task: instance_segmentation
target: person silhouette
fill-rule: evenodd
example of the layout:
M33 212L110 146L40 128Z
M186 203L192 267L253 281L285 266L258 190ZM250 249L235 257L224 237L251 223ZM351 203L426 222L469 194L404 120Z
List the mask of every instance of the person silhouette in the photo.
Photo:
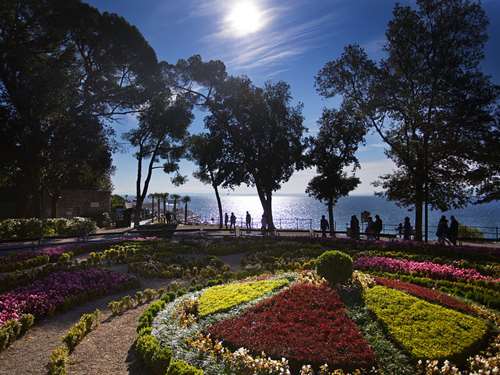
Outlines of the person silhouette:
M226 211L224 219L225 223L225 228L228 229L228 225L229 219L228 213Z
M322 237L326 237L326 232L330 227L328 221L325 217L325 215L322 215L322 217L320 221L320 226L322 233Z
M251 216L247 210L246 213L246 228L248 232L251 228Z
M234 213L235 212L231 212L230 221L230 229L231 229L235 230L236 228L236 217Z

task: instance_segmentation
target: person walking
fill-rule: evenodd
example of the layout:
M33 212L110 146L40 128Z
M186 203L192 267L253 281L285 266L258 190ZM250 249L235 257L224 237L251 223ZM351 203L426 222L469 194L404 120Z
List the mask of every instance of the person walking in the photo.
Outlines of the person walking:
M406 240L411 240L413 229L410 222L410 218L409 217L405 217L403 227L403 239Z
M231 212L230 221L230 229L236 230L236 217L234 213L235 212Z
M367 226L365 230L365 234L366 234L368 240L373 240L375 237L375 223L370 215L367 220Z
M375 238L378 240L380 239L380 235L383 229L383 222L380 217L379 215L375 215L374 230L375 234Z
M225 222L225 228L228 229L228 225L229 219L228 213L226 211L224 220Z
M322 233L322 237L327 237L326 234L326 232L329 228L330 227L328 221L325 217L325 215L322 215L322 217L320 221L320 226Z
M247 231L250 231L251 227L251 216L247 210L246 213L246 227Z
M350 237L353 239L359 239L360 231L360 229L359 220L358 220L356 215L352 215L351 217L350 226Z
M438 239L438 243L441 245L445 245L446 239L448 235L449 230L448 227L448 222L445 216L443 214L440 219L438 225L436 233L436 235Z
M450 216L450 223L448 237L449 241L455 246L457 245L458 234L459 230L459 223L454 216Z

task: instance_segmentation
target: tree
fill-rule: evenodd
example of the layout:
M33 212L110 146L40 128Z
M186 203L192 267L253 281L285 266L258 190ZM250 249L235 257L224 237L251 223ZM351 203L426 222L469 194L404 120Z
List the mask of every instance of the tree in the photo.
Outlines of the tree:
M353 173L359 166L359 161L355 155L359 144L363 141L366 129L362 120L353 115L350 109L343 108L339 111L324 109L321 119L318 121L320 128L317 136L309 139L310 147L307 157L308 165L315 166L318 174L309 182L306 191L309 195L325 203L328 208L330 230L331 236L335 235L333 208L340 197L347 196L349 192L355 189L360 182L356 176L348 176L344 169L352 165Z
M188 210L188 204L191 200L192 199L188 196L184 196L183 198L182 196L182 201L185 205L184 210L184 223L187 224Z
M169 193L162 193L163 205L163 209L165 217L166 217L167 211L167 202L169 197Z
M171 197L173 200L173 215L175 222L177 219L177 203L181 198L181 196L177 194L172 194Z
M216 112L206 117L205 124L210 133L220 138L223 143L225 169L227 173L223 186L230 187L244 183L250 186L255 186L270 229L274 229L272 210L272 193L280 188L282 183L288 181L295 169L302 167L304 150L302 104L291 106L292 99L289 85L284 82L266 83L264 88L255 87L247 77L228 79L215 95L214 102L218 104Z
M137 161L136 200L135 225L138 225L143 202L147 194L153 170L161 168L166 173L178 173L171 181L175 184L182 182L184 178L178 174L179 167L178 163L185 151L184 143L188 134L187 129L192 120L191 104L179 96L174 98L165 94L157 96L146 110L139 116L139 127L123 135L136 150L135 157ZM146 167L146 177L142 182L143 164L146 160L149 160Z
M117 208L125 208L125 205L126 201L122 196L115 194L113 194L111 198L111 205L112 209Z
M65 186L54 186L56 180L51 180L53 160L47 156L71 151L77 143L70 142L62 144L63 150L56 149L51 141L65 130L60 127L93 124L117 114L140 110L148 87L154 87L156 80L151 78L156 66L156 58L154 52L135 27L128 24L123 18L107 13L100 14L95 8L75 0L64 1L32 0L9 0L1 3L0 10L0 151L0 173L3 177L1 183L5 186L15 187L18 193L17 202L18 216L40 215L42 210L40 201L48 189L59 190ZM69 180L68 175L78 173L77 163L57 172L59 181ZM58 193L49 193L56 198Z
M224 158L223 145L220 137L212 136L209 134L200 134L191 136L189 144L189 158L196 163L198 169L192 174L198 179L205 184L210 184L214 190L217 202L219 214L219 228L223 228L223 217L222 206L220 196L218 189L223 183L227 173L224 168Z
M325 97L342 95L344 104L364 119L366 127L375 131L388 146L387 154L394 162L397 168L395 173L383 176L378 186L384 187L384 195L404 206L415 206L415 238L421 241L424 206L427 219L427 206L442 210L461 207L472 201L473 191L468 175L474 168L473 153L467 151L479 147L494 136L491 130L493 104L498 100L499 91L479 69L486 38L487 19L478 2L463 0L417 0L417 10L407 6L396 5L386 32L385 57L377 63L373 62L359 46L351 45L346 47L341 57L326 64L316 77L317 90Z

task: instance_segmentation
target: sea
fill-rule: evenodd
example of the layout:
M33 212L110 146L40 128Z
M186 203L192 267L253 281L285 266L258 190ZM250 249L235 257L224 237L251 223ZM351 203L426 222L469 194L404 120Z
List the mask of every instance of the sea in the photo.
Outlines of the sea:
M360 218L361 212L368 211L374 217L377 213L384 222L384 233L396 233L396 227L407 215L414 224L414 211L407 208L398 207L395 203L378 196L349 196L339 200L334 209L334 218L337 230L345 230L352 215L356 215ZM318 229L322 214L328 217L327 208L324 204L310 197L302 195L274 195L272 201L274 222L276 227L286 229ZM429 236L433 238L440 216L444 215L448 217L452 215L462 224L478 228L482 230L486 237L494 237L498 239L500 227L500 202L494 202L486 204L470 205L465 208L452 210L445 212L429 210ZM223 213L236 214L238 225L244 224L247 210L252 217L253 227L259 227L263 211L257 195L221 194ZM187 208L202 222L207 223L218 223L218 209L215 194L189 194L192 200Z

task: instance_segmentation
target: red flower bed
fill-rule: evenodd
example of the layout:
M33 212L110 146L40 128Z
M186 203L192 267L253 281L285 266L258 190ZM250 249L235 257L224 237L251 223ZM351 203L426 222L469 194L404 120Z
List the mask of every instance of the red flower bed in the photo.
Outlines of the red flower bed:
M473 309L465 303L453 297L441 292L424 287L394 279L390 279L379 277L375 277L376 283L387 287L400 290L433 303L434 302L446 307L468 313L474 313Z
M255 353L263 352L275 358L286 357L294 368L304 364L316 366L326 363L333 368L353 369L371 367L375 362L374 352L363 337L355 324L346 314L345 307L336 291L326 286L318 286L307 284L299 284L258 304L237 317L216 323L208 329L208 333L235 348L244 347Z

